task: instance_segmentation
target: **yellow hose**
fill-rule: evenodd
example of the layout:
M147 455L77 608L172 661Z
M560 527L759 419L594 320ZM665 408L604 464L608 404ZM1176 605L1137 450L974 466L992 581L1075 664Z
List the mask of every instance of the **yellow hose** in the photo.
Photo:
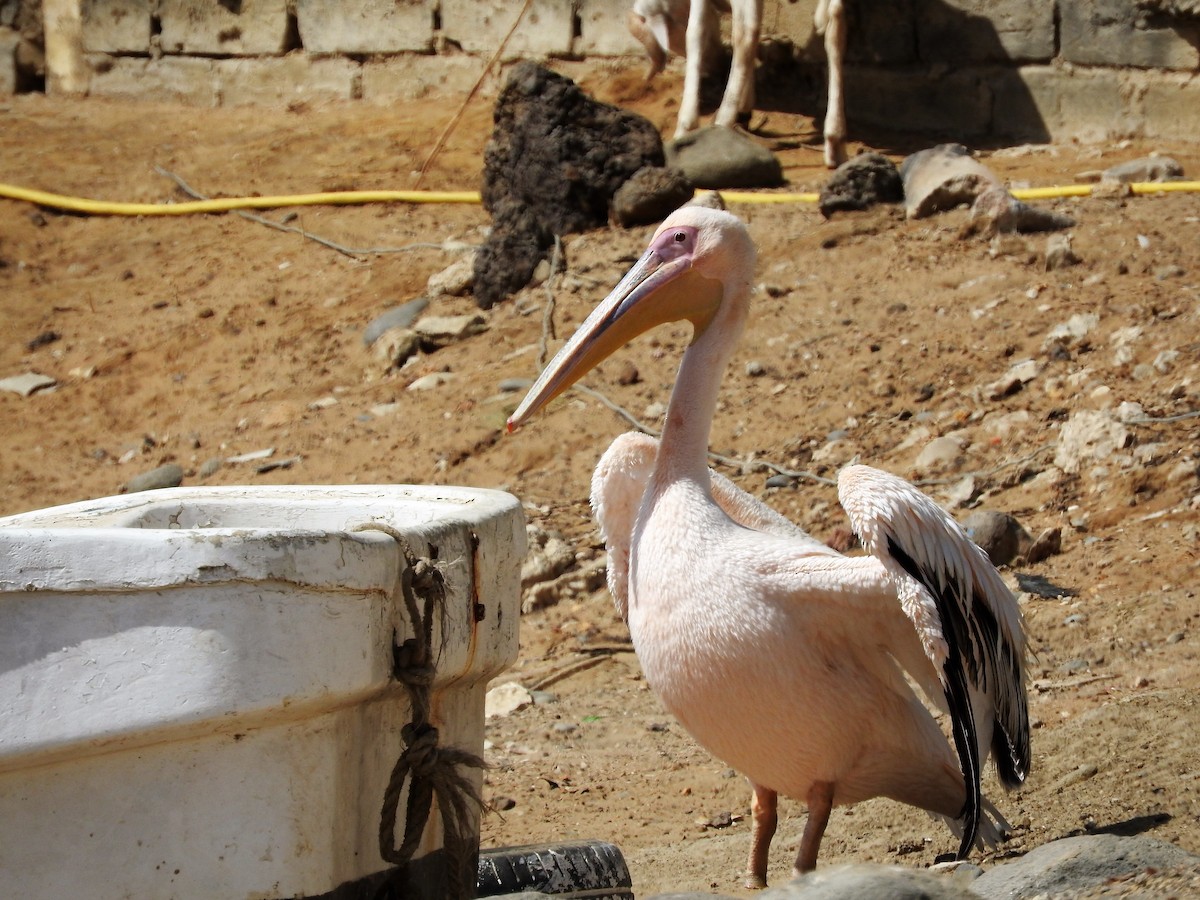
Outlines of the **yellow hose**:
M345 191L295 195L213 199L164 204L111 202L72 197L0 183L0 196L53 208L96 215L151 216L171 216L232 211L240 209L268 209L298 206L329 205L357 205L373 203L481 203L480 193L476 191Z
M0 183L0 197L24 201L46 207L95 215L152 216L171 216L224 212L242 209L269 209L300 206L329 205L360 205L374 203L396 203L477 204L482 201L478 191L414 191L398 190L330 192L292 195L212 199L163 204L112 202L73 197ZM746 191L721 191L723 198L730 203L755 204L814 203L818 201L818 193L762 193ZM1011 195L1022 200L1039 200L1089 196L1093 192L1093 184L1013 189ZM1177 192L1200 192L1200 181L1137 182L1129 185L1132 192L1138 194Z

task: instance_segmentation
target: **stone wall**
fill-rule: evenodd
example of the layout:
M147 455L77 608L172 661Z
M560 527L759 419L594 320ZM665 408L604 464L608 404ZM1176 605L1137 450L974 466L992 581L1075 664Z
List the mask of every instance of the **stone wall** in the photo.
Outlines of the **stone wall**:
M955 135L967 142L988 137L1094 140L1131 135L1200 141L1200 19L1187 3L1141 0L851 0L847 105L851 125ZM525 0L67 0L82 3L84 46L91 94L162 98L207 105L287 101L309 98L404 100L435 88L466 93L509 30ZM534 0L505 47L502 59L636 57L640 51L624 27L628 0ZM823 50L811 24L815 0L765 0L763 91L764 103L816 115L823 106ZM0 92L15 90L20 81L13 73L20 43L8 24L18 0L0 0ZM485 94L496 90L495 76L485 86Z

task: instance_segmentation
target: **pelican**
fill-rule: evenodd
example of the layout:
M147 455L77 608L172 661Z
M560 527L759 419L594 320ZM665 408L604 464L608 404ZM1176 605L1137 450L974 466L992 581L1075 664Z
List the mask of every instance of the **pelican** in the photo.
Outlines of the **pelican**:
M1000 783L1009 790L1024 782L1030 763L1023 624L1015 599L987 558L945 511L904 480L867 466L851 465L838 474L839 499L869 555L849 558L822 544L708 467L707 449L720 381L747 320L756 251L745 225L727 211L684 206L665 220L636 264L554 357L509 419L508 431L515 429L631 338L663 323L690 320L694 332L680 365L659 441L637 433L619 436L599 461L592 484L592 503L609 552L609 587L629 629L645 678L664 704L700 744L751 782L752 835L745 885L764 887L779 793L806 802L808 814L794 868L798 874L814 868L832 808L883 795L946 818L960 838L957 857L998 842L1007 823L981 792L981 769L991 754ZM904 674L949 718L953 749L934 716Z

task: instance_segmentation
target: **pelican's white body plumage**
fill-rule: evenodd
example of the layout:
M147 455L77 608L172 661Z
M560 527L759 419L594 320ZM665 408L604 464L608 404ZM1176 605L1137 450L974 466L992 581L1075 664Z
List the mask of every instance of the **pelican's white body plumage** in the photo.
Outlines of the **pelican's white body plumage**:
M639 434L621 435L602 457L593 479L591 500L609 550L609 588L628 625L646 680L687 730L714 755L745 774L755 787L755 821L747 884L763 885L778 792L807 801L811 813L795 866L813 868L830 808L884 795L960 822L960 857L978 842L995 843L1003 818L980 794L980 770L991 751L1004 786L1021 783L1030 764L1024 669L1025 641L1017 603L987 559L945 512L907 482L867 466L849 466L839 476L839 497L870 556L849 558L822 544L708 467L706 450L720 379L745 322L755 250L742 223L725 212L684 207L662 224L645 256L556 356L509 421L514 427L620 345L619 339L661 323L688 317L696 327L671 396L661 442ZM951 717L953 747L904 674Z

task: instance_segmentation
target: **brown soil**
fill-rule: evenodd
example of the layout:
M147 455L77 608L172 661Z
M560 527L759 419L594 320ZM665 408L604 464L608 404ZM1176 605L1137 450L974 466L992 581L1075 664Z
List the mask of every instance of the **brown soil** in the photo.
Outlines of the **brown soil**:
M1034 772L1025 790L991 794L1018 830L999 857L1087 830L1143 831L1199 852L1197 664L1197 419L1131 426L1142 461L1051 483L1031 476L1049 467L1059 424L1074 411L1139 401L1149 416L1173 416L1200 408L1200 196L1179 195L1058 202L1077 217L1075 268L1045 271L1042 236L1006 241L997 253L982 237L960 238L964 212L910 223L890 208L824 221L810 205L738 206L760 246L760 290L747 335L726 378L712 446L740 459L755 456L829 475L852 456L909 477L975 473L987 507L1014 513L1032 533L1062 528L1062 553L1021 569L1076 591L1075 597L1023 600L1033 651ZM116 493L133 474L176 460L193 486L206 459L270 447L297 464L265 474L225 465L207 483L449 483L502 488L522 498L531 521L569 536L583 552L599 549L586 501L590 471L603 447L628 424L593 400L576 394L512 437L499 429L516 396L497 397L501 380L535 374L547 298L554 296L552 349L605 293L644 244L650 229L601 231L565 240L568 275L492 310L489 331L389 373L363 348L361 329L385 308L414 297L455 257L430 247L352 257L236 217L114 218L66 215L7 200L0 204L0 377L34 369L59 379L58 389L26 398L0 393L0 515ZM639 894L695 888L737 894L748 840L746 783L696 746L649 693L606 592L527 614L514 678L559 698L489 723L487 800L509 809L486 816L486 846L591 837L615 841L628 857ZM5 182L75 195L132 202L184 199L158 165L214 196L408 187L460 98L434 95L409 105L299 104L290 108L218 109L20 96L1 103L0 166ZM475 205L301 207L291 223L354 249L454 240L478 243L489 218ZM944 825L892 802L876 801L833 814L821 861L885 861L923 867L955 845ZM687 330L667 327L639 341L587 382L636 415L667 397ZM1075 175L1160 149L1200 174L1200 146L1130 144L984 156L1002 177L1039 186L1070 183ZM811 483L767 491L764 472L725 468L737 482L823 538L845 523L832 489ZM433 164L425 188L476 189L491 117L487 102L477 101ZM638 70L567 69L597 96L639 109L670 134L678 77L643 92ZM794 189L815 189L826 178L810 118L773 113L766 123ZM956 471L916 472L905 438L922 425L934 436L965 427L970 446ZM1087 310L1100 314L1099 328L1062 358L1042 350L1052 326ZM991 401L977 391L1026 356L1044 361L1047 369L1022 391ZM800 804L786 803L770 874L785 879L804 818ZM457 374L453 386L417 394L405 386L432 370ZM1027 409L1027 424L993 436L984 417ZM1131 360L1116 358L1115 331L1140 326ZM1166 349L1180 352L1169 372L1133 372ZM474 312L470 298L437 299L437 313ZM402 414L371 418L371 406L400 401ZM873 146L893 155L921 144L912 141ZM848 439L826 449L827 433L846 428ZM727 828L698 824L732 812ZM641 378L623 385L626 360Z

